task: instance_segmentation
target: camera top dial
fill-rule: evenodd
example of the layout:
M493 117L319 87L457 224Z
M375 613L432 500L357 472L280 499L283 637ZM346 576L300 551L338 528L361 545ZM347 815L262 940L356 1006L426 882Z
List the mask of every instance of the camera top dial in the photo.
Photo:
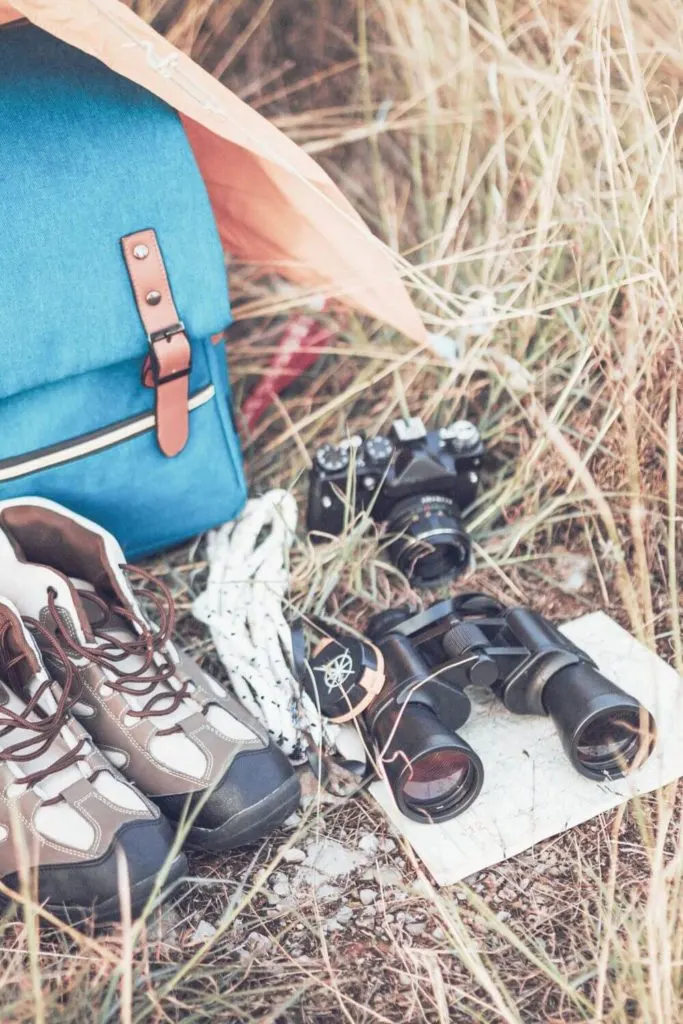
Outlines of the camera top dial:
M388 438L381 436L368 439L365 443L365 450L367 455L372 463L385 463L389 461L393 452L393 446L391 442Z
M440 442L444 445L448 445L455 454L461 454L472 450L478 447L481 441L481 437L478 429L475 424L468 420L458 420L446 427L441 428L438 433Z
M330 474L339 472L348 466L350 459L348 447L342 447L328 443L324 443L316 452L315 458L318 466L323 472Z

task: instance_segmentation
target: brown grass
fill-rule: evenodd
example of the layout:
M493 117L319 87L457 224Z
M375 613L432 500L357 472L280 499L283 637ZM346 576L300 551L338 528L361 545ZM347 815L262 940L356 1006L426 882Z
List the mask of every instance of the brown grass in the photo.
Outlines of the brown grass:
M491 451L488 485L471 518L480 567L471 583L561 618L601 607L683 671L679 593L683 576L683 354L681 308L683 9L677 2L462 0L376 0L372 3L141 0L137 8L319 158L372 226L413 268L410 285L431 329L461 338L463 354L456 369L379 326L341 312L332 316L336 343L244 441L253 488L300 484L308 450L352 426L380 430L405 407L433 421L468 414L477 418ZM269 880L284 847L317 832L353 843L362 832L387 837L386 826L365 800L314 807L296 836L285 833L230 859L194 857L189 890L177 893L164 919L102 937L36 930L35 917L0 924L2 1020L288 1022L642 1021L675 1024L683 1017L683 849L679 806L673 788L556 838L449 891L418 890L419 867L403 847L379 856L402 873L404 886L384 889L372 926L362 922L357 878L342 883L355 920L341 931L324 931L331 909L311 898L285 910L268 901ZM385 570L374 534L356 529L324 554L300 542L294 582L295 602L356 624L397 595L400 583ZM281 293L244 266L232 275L238 320L230 348L238 403L260 374L280 328ZM209 667L219 670L208 641L188 610L201 581L201 549L192 546L154 564L177 594L182 638ZM587 559L588 577L578 591L567 585L575 555ZM219 926L204 946L191 943L201 918ZM426 928L419 936L408 931L408 916Z

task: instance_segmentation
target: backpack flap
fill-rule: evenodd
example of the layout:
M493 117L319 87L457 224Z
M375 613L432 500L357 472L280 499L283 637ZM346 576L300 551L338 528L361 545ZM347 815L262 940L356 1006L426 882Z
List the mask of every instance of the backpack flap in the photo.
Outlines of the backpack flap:
M0 30L0 168L4 201L0 214L3 242L0 248L0 334L4 370L0 378L0 399L134 358L155 360L154 332L181 322L184 331L166 337L165 348L157 346L156 362L161 372L149 401L168 418L176 410L178 424L165 427L169 455L181 449L187 429L187 383L160 367L159 351L166 364L184 354L174 373L189 367L189 346L222 331L231 321L223 254L206 189L178 115L162 101L90 57L28 24ZM126 240L143 233L135 244L149 248L148 259L129 258L138 268L129 276L124 257ZM154 282L136 302L136 274L144 281L152 267ZM149 291L161 294L156 307L145 296Z

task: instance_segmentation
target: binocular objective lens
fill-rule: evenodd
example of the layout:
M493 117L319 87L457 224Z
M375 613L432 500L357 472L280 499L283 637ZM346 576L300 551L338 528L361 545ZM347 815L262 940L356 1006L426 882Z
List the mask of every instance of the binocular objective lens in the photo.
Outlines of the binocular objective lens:
M653 717L637 700L609 680L587 661L566 666L552 676L545 685L543 699L546 709L552 716L561 736L566 750L576 769L587 777L600 780L606 777L618 778L628 773L640 757L643 762L653 750L655 739L655 723Z
M621 768L625 773L633 762L641 746L641 732L638 712L624 709L615 714L609 711L594 719L584 728L577 739L577 754L581 762L588 768L598 769L603 768Z
M455 796L472 775L472 761L466 753L450 750L432 751L413 763L409 775L403 785L403 793L405 798L418 804L442 801Z

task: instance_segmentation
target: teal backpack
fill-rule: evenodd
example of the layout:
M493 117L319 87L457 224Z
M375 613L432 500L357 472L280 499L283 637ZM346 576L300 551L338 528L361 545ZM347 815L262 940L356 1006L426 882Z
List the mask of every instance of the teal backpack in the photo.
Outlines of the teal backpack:
M219 337L231 320L223 252L206 190L178 114L145 90L32 25L21 23L0 28L0 359L0 500L31 495L54 499L114 532L129 558L159 550L235 516L247 496L239 445L232 414L224 345Z

